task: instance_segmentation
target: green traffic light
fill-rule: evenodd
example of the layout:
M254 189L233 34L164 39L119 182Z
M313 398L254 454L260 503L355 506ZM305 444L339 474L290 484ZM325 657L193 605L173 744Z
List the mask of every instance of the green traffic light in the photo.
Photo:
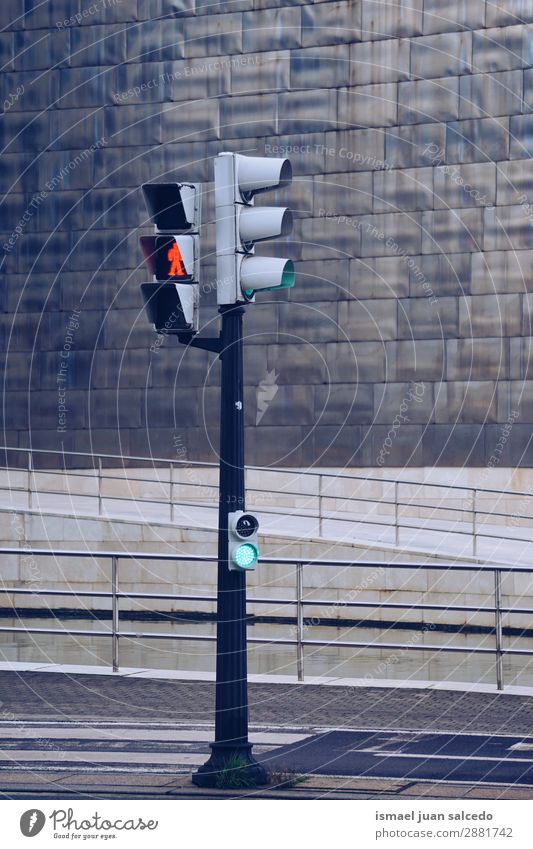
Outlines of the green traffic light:
M295 281L295 273L293 261L289 260L286 264L283 271L281 283L278 288L290 288L294 287Z
M233 558L235 563L240 569L249 569L253 567L258 560L259 552L255 545L248 543L244 543L234 550Z

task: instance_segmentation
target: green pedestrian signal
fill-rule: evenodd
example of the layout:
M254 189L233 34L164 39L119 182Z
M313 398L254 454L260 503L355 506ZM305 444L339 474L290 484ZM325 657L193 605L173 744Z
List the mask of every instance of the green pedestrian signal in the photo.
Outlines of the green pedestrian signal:
M251 514L241 511L236 511L228 515L228 564L230 570L253 570L259 558L258 537L259 523L256 517Z

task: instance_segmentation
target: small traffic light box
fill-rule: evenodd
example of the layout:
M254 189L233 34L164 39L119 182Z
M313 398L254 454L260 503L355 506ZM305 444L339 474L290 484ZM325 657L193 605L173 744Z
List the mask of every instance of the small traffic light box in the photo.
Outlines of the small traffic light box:
M141 186L150 218L154 224L155 236L141 236L140 242L146 264L152 276L152 282L140 284L149 319L157 331L173 334L196 334L199 326L199 263L201 208L200 186L193 184L167 183L148 183Z
M242 511L235 511L228 514L228 566L231 571L249 571L254 569L259 557L258 538L259 523L255 515Z

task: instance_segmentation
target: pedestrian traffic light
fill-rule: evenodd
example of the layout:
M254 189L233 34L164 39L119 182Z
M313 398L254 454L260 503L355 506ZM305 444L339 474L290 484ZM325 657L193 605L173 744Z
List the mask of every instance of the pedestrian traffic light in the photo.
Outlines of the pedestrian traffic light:
M288 259L255 256L255 243L288 235L292 228L292 215L289 209L277 207L254 207L255 195L270 190L287 186L292 182L292 168L289 160L281 158L251 157L233 153L220 153L215 160L216 249L217 263L217 298L219 306L254 300L256 290L270 291L293 287L295 278L293 262Z
M253 570L259 558L258 537L259 522L254 515L241 511L235 511L228 514L228 561L229 569L235 571L244 571Z
M174 183L144 183L142 189L150 218L154 224L155 235L139 237L146 264L152 276L152 282L140 284L149 318L156 330L172 334L195 334L199 329L199 233L201 218L201 194L199 185Z

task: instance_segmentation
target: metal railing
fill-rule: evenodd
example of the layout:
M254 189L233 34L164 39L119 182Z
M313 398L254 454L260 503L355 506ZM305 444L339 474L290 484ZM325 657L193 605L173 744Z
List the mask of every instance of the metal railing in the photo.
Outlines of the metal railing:
M381 528L386 537L371 540L389 543L397 547L406 544L405 532L439 532L444 542L455 536L472 541L466 556L479 557L479 540L507 540L519 543L533 543L533 493L397 479L318 471L296 471L291 479L291 469L267 468L248 466L246 470L248 505L267 515L315 520L311 532L320 537L346 537L346 523L358 530L360 541L368 540L369 528ZM141 505L157 505L161 510L160 521L176 522L176 507L199 507L212 510L213 528L218 514L218 487L198 480L194 469L216 469L215 464L170 459L3 447L6 458L13 453L28 458L23 470L26 474L25 484L15 484L5 487L10 493L27 492L27 510L42 509L37 496L62 496L95 500L97 516L112 516L113 503L130 502L137 508ZM103 468L103 462L168 464L168 480L132 474L117 475ZM68 475L68 489L62 490L36 486L38 475ZM164 497L134 495L127 490L130 484L155 484L167 489ZM58 458L62 461L60 469L35 469L33 454ZM75 492L71 486L77 477L96 480L95 492ZM82 470L67 469L66 457L88 459L94 468ZM110 483L124 483L125 491L119 494L105 492ZM504 499L516 507L512 510L497 509ZM380 495L367 495L368 486L380 487ZM249 479L258 472L264 485L258 486ZM276 475L274 495L268 483L269 475ZM520 535L517 529L525 525L529 533ZM279 482L279 474L290 477L283 483ZM9 473L15 468L7 464L3 469ZM288 532L283 527L269 532ZM76 515L84 514L78 505ZM185 479L177 476L185 470ZM345 493L351 485L353 492Z
M305 647L327 647L374 650L444 652L493 655L497 690L504 690L503 659L505 655L532 656L533 650L503 645L503 615L533 615L533 608L503 606L502 601L502 574L533 574L533 567L498 564L483 566L472 563L425 563L368 561L356 562L338 560L261 557L261 567L272 565L294 567L295 591L293 598L265 598L253 595L248 598L248 604L295 607L295 637L248 637L248 643L266 645L295 645L297 680L304 681ZM494 646L478 646L450 645L310 639L305 636L306 630L318 624L312 619L307 623L304 618L305 609L319 606L325 610L341 606L348 608L369 608L379 611L400 610L434 612L490 613L494 618ZM494 577L493 603L478 605L448 605L427 603L381 602L351 598L339 601L306 597L305 582L305 569L314 566L359 570L363 568L409 570L414 572L422 570L482 573L492 572ZM216 602L215 594L128 592L120 590L119 564L121 560L186 562L200 565L217 562L216 556L177 555L160 553L47 549L10 547L0 549L0 556L10 555L81 559L86 558L111 560L110 591L59 589L37 587L1 586L0 593L16 596L38 596L111 599L111 628L98 630L67 629L15 626L0 626L0 633L14 633L84 637L106 637L112 640L112 670L119 671L119 640L153 639L215 642L216 636L205 634L125 631L121 629L120 601L124 599L199 602ZM13 599L14 616L17 609ZM374 619L371 627L377 627ZM362 591L356 588L356 595Z

